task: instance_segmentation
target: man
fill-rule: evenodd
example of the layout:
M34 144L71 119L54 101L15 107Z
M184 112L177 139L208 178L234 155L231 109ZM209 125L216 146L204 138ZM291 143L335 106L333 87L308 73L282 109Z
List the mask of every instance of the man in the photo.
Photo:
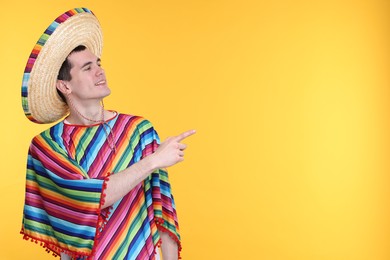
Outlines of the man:
M26 194L22 230L25 238L38 242L48 250L64 259L160 259L156 247L160 245L164 260L178 258L181 247L176 211L167 173L164 169L183 160L185 145L180 142L196 132L192 130L168 139L160 145L158 136L151 123L142 117L127 115L104 109L103 98L110 94L105 75L100 63L102 40L100 25L91 11L85 8L76 8L61 15L51 24L37 43L30 56L25 71L22 89L22 103L26 115L31 121L39 123L52 123L67 115L67 117L33 139L28 154L26 185Z

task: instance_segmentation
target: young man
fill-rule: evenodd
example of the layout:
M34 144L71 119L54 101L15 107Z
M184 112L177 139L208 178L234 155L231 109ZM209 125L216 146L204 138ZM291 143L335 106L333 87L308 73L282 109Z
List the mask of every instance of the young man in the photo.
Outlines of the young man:
M176 211L167 173L164 169L183 160L185 145L181 141L196 132L192 130L168 139L160 145L158 136L151 123L142 117L127 115L104 109L102 99L110 94L104 71L101 67L100 60L102 41L100 25L91 11L85 8L79 8L68 11L56 19L45 32L30 55L25 71L22 89L22 104L28 119L38 123L49 123L54 122L66 116L66 118L34 138L29 149L26 182L26 194L22 230L25 238L40 242L48 250L64 259L160 259L155 247L160 245L164 260L177 259L181 246Z

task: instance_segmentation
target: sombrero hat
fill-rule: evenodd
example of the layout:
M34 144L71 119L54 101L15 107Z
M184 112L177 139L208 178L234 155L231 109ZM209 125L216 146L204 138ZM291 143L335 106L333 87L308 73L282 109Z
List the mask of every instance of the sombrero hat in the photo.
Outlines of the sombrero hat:
M64 13L54 20L38 40L29 57L25 68L22 85L22 105L25 115L32 121L36 123L52 123L64 117L68 112L68 107L58 94L56 88L57 77L62 64L66 59L70 52L79 45L83 45L98 57L101 57L103 43L102 32L99 22L94 14L88 8L75 8Z

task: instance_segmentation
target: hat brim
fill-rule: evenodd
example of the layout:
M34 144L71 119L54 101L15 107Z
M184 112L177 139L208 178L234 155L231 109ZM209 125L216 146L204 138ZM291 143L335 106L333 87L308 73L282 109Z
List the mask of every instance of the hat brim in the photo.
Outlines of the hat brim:
M75 8L59 16L45 31L36 44L31 53L24 72L22 87L22 105L26 116L32 121L36 123L52 123L64 117L68 112L68 107L58 94L56 88L57 77L62 64L66 59L70 52L78 46L83 45L98 57L101 57L103 42L102 31L99 22L94 14L88 8Z

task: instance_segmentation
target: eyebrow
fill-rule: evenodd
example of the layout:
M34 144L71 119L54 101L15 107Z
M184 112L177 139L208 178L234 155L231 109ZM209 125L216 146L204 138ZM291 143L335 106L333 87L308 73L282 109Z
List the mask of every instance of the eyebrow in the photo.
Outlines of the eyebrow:
M90 65L94 62L90 61L88 62L87 62L81 66L81 69L85 68L85 67ZM99 58L98 57L96 61L98 62L101 62L101 59Z

